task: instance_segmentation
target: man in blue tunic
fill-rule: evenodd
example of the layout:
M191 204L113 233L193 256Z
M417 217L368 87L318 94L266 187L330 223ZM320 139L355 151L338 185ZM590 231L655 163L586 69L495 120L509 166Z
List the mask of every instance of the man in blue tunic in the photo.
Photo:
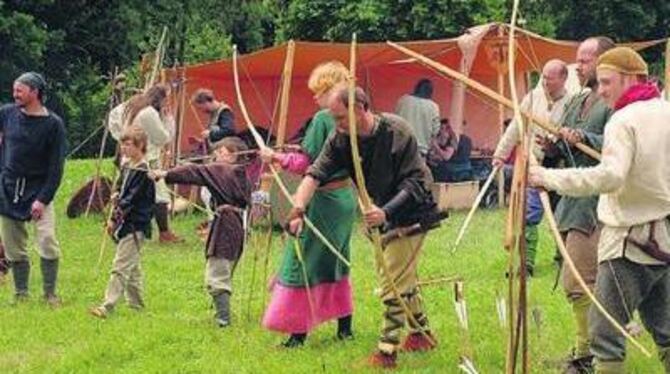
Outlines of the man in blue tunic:
M31 221L35 224L43 281L44 300L51 306L56 307L61 303L56 294L56 285L60 253L59 245L55 237L55 215L52 202L62 179L65 155L65 133L63 121L43 105L46 82L40 74L29 72L18 77L13 84L13 95L15 103L0 107L0 132L2 136L2 145L0 167L0 232L13 275L17 302L27 299L30 268L28 252L28 239L27 222Z

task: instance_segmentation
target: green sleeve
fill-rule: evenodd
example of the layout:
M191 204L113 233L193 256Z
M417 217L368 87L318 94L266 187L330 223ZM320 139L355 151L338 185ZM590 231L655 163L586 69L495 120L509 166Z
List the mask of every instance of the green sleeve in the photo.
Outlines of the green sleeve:
M327 110L321 110L315 114L307 130L301 145L304 152L308 154L312 162L318 157L326 141L335 128L334 120Z
M605 104L602 100L599 100L597 108L594 108L595 113L592 119L583 130L584 140L587 145L599 151L602 149L604 138L604 132L605 126L611 116L612 112Z

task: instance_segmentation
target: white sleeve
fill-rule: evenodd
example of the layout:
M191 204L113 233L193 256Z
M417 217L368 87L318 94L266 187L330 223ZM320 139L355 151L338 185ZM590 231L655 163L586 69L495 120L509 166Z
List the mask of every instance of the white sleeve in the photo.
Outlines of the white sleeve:
M123 103L118 105L111 110L108 115L107 124L109 131L112 137L118 142L121 137L123 129L123 114L125 109L126 103Z
M498 144L494 153L494 157L498 158L505 159L510 155L515 146L519 143L520 137L520 130L517 122L513 119L509 124L502 136ZM530 102L531 104L530 96L533 92L529 92L523 99L520 105L521 111L530 111Z
M629 172L633 160L635 149L634 134L632 129L624 123L615 123L609 122L605 128L601 162L597 166L588 168L550 169L541 169L541 177L546 187L557 191L560 195L579 196L587 196L613 192L622 187Z
M170 134L163 122L158 112L152 108L148 108L141 111L138 115L136 120L139 121L140 127L146 132L149 142L155 146L160 147L168 143L170 139Z

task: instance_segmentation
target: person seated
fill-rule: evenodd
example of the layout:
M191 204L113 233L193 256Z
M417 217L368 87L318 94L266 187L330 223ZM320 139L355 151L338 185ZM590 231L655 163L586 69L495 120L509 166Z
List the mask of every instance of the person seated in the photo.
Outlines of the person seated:
M429 158L429 163L435 182L459 182L473 180L473 170L470 158L472 151L472 141L467 135L462 134L459 140L456 136L447 119L441 121L442 125L440 131L433 141Z

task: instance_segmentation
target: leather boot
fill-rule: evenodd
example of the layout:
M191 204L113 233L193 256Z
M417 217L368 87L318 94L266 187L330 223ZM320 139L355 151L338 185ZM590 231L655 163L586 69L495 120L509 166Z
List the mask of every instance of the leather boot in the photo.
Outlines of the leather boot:
M184 240L176 235L171 231L161 231L163 232L159 232L159 243L164 244L182 243Z

